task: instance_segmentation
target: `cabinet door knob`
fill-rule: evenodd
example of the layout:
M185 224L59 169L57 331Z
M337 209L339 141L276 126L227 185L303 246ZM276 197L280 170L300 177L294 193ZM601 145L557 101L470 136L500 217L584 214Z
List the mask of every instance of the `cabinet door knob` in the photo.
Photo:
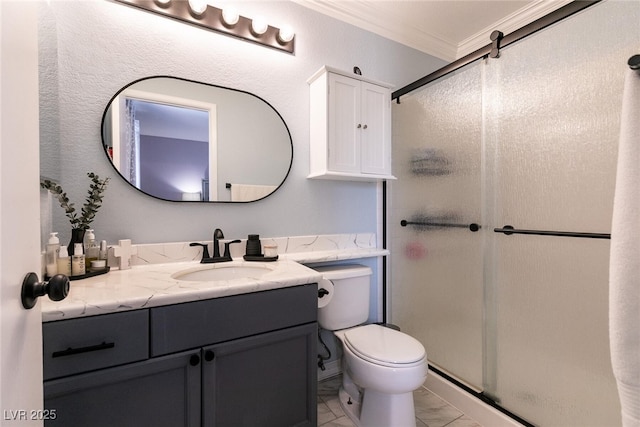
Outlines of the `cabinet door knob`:
M209 362L213 360L215 357L215 353L211 350L207 350L205 353L205 360Z
M367 124L363 125L363 129L367 129L367 125L365 125Z
M360 124L358 124L357 127L359 129L363 126Z
M195 354L190 357L190 365L193 366L197 366L200 362L200 357L197 355Z

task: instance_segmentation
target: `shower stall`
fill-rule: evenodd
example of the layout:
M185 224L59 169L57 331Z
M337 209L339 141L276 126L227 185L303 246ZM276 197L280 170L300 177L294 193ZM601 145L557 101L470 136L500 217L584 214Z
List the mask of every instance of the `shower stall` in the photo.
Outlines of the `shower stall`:
M389 320L425 344L430 365L525 421L539 426L620 426L620 408L610 360L608 329L608 270L611 223L623 86L628 57L640 53L640 1L602 1L501 49L497 58L484 57L399 97L393 105L393 168L398 180L388 184L388 246L390 250Z

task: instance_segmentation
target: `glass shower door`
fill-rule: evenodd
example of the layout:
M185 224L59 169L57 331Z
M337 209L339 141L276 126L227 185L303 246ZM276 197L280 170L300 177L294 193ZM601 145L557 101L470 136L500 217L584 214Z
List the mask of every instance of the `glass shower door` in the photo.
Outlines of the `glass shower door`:
M389 183L391 222L389 226L392 285L389 290L391 321L426 345L430 363L456 376L476 389L482 389L483 303L483 273L482 232L470 232L469 223L481 223L482 183L481 161L482 157L482 89L480 68L476 65L402 98L400 105L394 105L393 117L394 173L399 180Z
M487 61L485 73L485 135L487 154L488 222L496 227L510 225L518 229L600 233L610 233L617 154L620 112L626 61L640 46L640 2L603 2L503 50L499 59ZM485 391L496 398L501 405L537 425L552 426L619 426L619 407L615 382L611 372L608 331L608 280L609 240L588 238L524 235L508 235L496 233L487 246L487 265L491 270L491 280L485 283L493 297L485 307L489 330L495 333L494 342L488 341L486 358L494 363L495 375L485 375Z
M538 426L620 426L617 390L610 363L608 328L608 280L609 240L599 239L495 233L494 229L508 225L527 230L610 233L622 91L627 59L640 49L640 2L604 1L502 50L500 58L480 61L402 97L400 104L393 107L394 173L399 180L389 184L390 221L388 225L391 255L390 320L425 344L430 363L489 396L506 409ZM482 227L477 233L462 227L476 222Z

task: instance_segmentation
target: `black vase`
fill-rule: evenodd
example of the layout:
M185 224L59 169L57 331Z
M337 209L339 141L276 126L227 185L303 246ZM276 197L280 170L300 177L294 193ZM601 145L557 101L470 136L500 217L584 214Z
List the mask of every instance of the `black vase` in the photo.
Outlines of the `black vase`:
M74 228L73 230L72 228L72 233L71 240L67 248L68 250L68 255L70 256L74 255L74 245L77 243L83 244L84 242L84 236L86 231L87 230L83 229Z

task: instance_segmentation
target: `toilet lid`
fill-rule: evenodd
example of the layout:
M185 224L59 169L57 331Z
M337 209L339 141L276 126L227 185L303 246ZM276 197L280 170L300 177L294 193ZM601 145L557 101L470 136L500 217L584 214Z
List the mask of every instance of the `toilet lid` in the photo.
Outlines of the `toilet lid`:
M378 325L371 324L351 329L345 332L345 341L352 351L362 357L375 363L388 364L411 364L422 360L425 356L425 350L422 344L414 338L401 332L385 327Z

